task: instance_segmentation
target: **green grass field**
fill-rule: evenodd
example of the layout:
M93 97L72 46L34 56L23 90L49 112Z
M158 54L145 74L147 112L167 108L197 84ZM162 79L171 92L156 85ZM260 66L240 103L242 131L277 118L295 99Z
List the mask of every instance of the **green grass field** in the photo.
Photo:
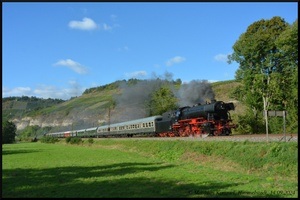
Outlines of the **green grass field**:
M294 198L298 197L298 143L216 142L184 141L175 140L169 141L126 139L95 139L93 144L88 144L86 139L83 144L77 145L67 144L63 141L55 144L35 143L2 144L2 198L35 198L39 197L58 198L114 198L122 197L126 198L159 197L205 198L222 197L239 198L258 197L267 198L274 197L285 198L290 197Z

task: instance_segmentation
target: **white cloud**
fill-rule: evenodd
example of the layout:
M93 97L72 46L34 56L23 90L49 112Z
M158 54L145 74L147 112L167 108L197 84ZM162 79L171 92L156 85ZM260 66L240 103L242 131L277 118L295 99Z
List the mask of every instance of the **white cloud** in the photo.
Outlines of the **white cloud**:
M80 74L86 74L87 72L87 71L86 67L82 66L81 64L74 61L70 59L65 59L67 60L61 60L54 64L55 66L59 65L61 66L65 66L71 69L77 73Z
M126 73L125 72L125 76L128 78L138 78L143 77L147 75L147 72L145 71L134 71L136 72Z
M219 82L219 80L208 80L209 83Z
M81 21L70 21L69 23L69 27L75 29L88 30L92 30L97 28L97 25L92 19L88 18L83 18L83 20Z
M182 62L186 60L185 58L180 56L175 56L177 57L174 57L168 60L166 63L167 66L171 66L178 63Z
M58 88L54 86L41 85L36 89L33 92L35 97L36 96L37 96L41 98L55 98L62 99L66 100L72 98L70 97L80 96L83 92L85 89L80 87L78 83L75 81L69 81L69 87L67 88Z
M3 87L2 92L3 90L3 97L7 97L20 96L25 96L29 95L32 91L30 87L17 87L12 89L6 88L8 87Z
M48 85L39 85L36 89L32 89L29 87L18 87L11 89L4 87L3 86L3 91L2 96L5 97L14 97L29 96L29 97L33 96L46 99L51 98L56 99L54 98L60 99L67 100L73 97L82 95L82 94L86 88L82 88L76 81L69 81L69 87L67 88L58 88L54 86Z
M38 88L33 90L33 94L41 98L57 98L62 99L67 94L67 90L65 89L57 89L56 87L52 86L47 86L43 85Z
M228 55L230 54L219 54L215 56L214 55L214 59L217 61L223 62L227 62L228 60Z

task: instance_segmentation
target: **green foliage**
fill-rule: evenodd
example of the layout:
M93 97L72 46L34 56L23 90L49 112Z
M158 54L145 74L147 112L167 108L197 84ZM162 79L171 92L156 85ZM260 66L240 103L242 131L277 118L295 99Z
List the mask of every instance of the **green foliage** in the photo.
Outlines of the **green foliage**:
M283 63L290 65L297 65L298 63L298 18L292 25L288 26L286 30L281 33L281 34L275 42L276 46L278 47L280 51L279 51L282 57L281 58Z
M166 85L156 91L152 94L149 107L151 108L150 113L150 115L160 115L165 112L171 110L175 109L177 106L177 99L174 95L170 88Z
M251 134L264 133L265 131L265 127L264 122L262 118L262 114L257 113L257 115L254 115L252 111L250 110L243 115L239 115L237 121L238 126L235 131L236 132L237 132L240 134Z
M87 140L88 144L93 144L94 142L93 138L90 138Z
M118 88L120 83L125 82L126 82L126 80L122 80L120 81L116 81L112 83L97 87L87 89L82 93L84 94L88 94L97 92L106 91L104 90L108 91L111 90L116 89ZM133 80L129 80L128 83L131 84L133 82L137 81L137 79L131 79Z
M81 138L79 137L68 137L65 139L66 143L73 144L82 144L83 142Z
M236 79L241 81L242 85L236 88L231 94L248 107L252 111L244 116L240 116L240 120L244 131L248 132L253 130L258 122L252 120L259 120L256 116L264 110L288 110L291 114L289 123L296 129L295 123L298 121L298 116L295 111L298 103L297 89L298 79L298 34L297 21L291 26L279 17L274 17L270 20L260 20L250 25L245 33L243 33L233 46L234 52L229 58L229 63L235 61L240 64L239 68L236 72ZM270 124L275 130L279 129L273 124L277 120L271 120ZM252 112L253 117L249 116Z
M70 142L72 138L73 137L66 137L65 139L66 143L70 143Z
M16 130L16 126L13 122L6 120L7 121L2 121L2 144L6 144L13 143L15 142Z
M43 137L44 134L48 132L53 128L48 126L46 127L41 127L37 125L33 125L35 126L28 126L23 129L18 131L17 134L18 139L22 141L30 141Z
M54 137L46 136L43 137L39 139L41 140L38 140L42 143L52 143L53 144L59 141L59 139Z
M28 126L26 127L21 131L20 132L18 135L18 138L21 140L31 140L31 138L33 138L37 136L37 131L41 128L37 125L33 125L35 126Z
M43 109L65 102L64 100L58 99L52 99L50 98L46 99L34 97L23 96L21 97L8 97L2 98L2 107L3 105L2 112L2 118L7 120L22 116L29 115L33 113L37 112Z

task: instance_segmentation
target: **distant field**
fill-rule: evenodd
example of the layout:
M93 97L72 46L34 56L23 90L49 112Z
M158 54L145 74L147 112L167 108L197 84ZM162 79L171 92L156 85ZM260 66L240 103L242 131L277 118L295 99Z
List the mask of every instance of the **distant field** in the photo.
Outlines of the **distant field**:
M200 197L224 197L237 198L260 197L298 197L298 143L292 143L217 142L173 141L159 141L128 139L99 139L88 145L87 140L81 145L68 145L63 141L56 144L30 143L6 144L2 146L2 198L25 198L47 197L56 198L71 197L84 198L95 197L100 198L135 197L139 198L146 197L184 197L189 198Z

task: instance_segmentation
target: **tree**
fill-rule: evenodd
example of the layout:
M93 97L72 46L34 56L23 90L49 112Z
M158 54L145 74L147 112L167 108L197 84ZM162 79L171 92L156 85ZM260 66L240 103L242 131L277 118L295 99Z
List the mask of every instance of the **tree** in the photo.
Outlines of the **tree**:
M171 110L175 109L177 106L177 99L171 90L166 84L165 86L163 86L159 89L154 92L151 96L150 105L150 115L160 115L165 112Z
M275 43L279 50L279 56L281 61L281 65L285 66L283 72L281 72L285 75L279 78L282 78L278 80L279 85L281 88L281 93L284 109L288 111L287 119L288 131L298 132L298 18L293 24L287 27L287 28L279 37L275 42Z
M37 132L41 129L38 125L34 125L32 126L28 126L23 129L19 135L20 139L23 140L31 140L31 139L36 137L37 136Z
M15 142L16 130L16 125L14 123L7 120L3 122L2 123L2 144L8 144L13 143Z
M236 92L246 106L252 110L253 120L259 120L262 111L271 108L283 109L287 100L287 96L284 95L291 91L291 87L286 87L279 84L286 80L287 76L286 71L290 71L291 64L283 62L289 60L281 53L293 52L293 57L295 57L295 47L288 48L286 47L287 41L283 41L284 36L281 34L290 34L285 32L288 30L289 26L281 17L274 17L268 21L263 19L253 23L248 27L246 32L242 34L233 46L234 53L229 56L229 63L235 61L239 64L239 68L236 72L236 79L242 82L243 86ZM295 58L292 64L295 65ZM288 49L285 51L282 49ZM289 56L286 53L285 56Z

